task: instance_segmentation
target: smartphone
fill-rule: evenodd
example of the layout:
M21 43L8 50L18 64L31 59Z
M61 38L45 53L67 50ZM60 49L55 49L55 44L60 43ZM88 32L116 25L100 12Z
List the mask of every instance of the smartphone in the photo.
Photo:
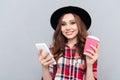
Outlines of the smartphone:
M47 51L51 57L52 55L52 54L50 50L46 44L47 43L36 43L35 45L38 50L41 48L42 50L42 54L46 53ZM53 57L54 61L54 64L56 64L56 62L54 58Z

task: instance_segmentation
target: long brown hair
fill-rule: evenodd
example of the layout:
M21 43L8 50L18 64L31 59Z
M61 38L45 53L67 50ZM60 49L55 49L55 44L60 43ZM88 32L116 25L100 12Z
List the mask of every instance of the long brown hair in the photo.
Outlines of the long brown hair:
M59 19L58 24L53 36L53 43L54 49L52 51L53 54L56 61L57 61L62 54L63 52L64 54L65 49L65 45L67 42L67 38L62 34L61 29L62 20L65 14ZM75 19L75 21L78 27L77 41L76 48L77 46L77 50L79 54L82 59L85 59L85 56L83 55L83 51L86 38L87 34L88 35L85 24L83 22L79 16L75 14L72 13Z

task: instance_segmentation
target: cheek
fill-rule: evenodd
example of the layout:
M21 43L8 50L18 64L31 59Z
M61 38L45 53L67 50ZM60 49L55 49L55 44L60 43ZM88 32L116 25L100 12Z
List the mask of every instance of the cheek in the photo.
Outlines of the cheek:
M78 27L75 26L73 29L74 30L77 32L79 31Z
M77 35L79 33L78 29L77 31Z
M61 31L63 34L65 30L62 26Z
M66 30L62 29L61 30L62 35L66 36L65 35L65 31Z
M78 28L76 31L75 29L75 34L77 35L79 33Z
M79 32L79 28L77 27L76 26L76 31Z

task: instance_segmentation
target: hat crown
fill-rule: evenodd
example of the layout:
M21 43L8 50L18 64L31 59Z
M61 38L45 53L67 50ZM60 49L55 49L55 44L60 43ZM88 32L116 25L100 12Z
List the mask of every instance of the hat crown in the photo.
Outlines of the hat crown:
M62 15L65 14L69 13L73 13L79 16L84 23L86 27L87 31L90 27L91 23L91 18L88 12L85 10L79 7L73 6L65 6L67 7L63 7L58 9L51 15L50 22L53 29L55 30L57 26L59 20Z

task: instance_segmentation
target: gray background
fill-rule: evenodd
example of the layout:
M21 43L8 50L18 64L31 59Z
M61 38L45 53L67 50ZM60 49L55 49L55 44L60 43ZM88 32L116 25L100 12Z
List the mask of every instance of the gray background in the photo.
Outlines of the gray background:
M79 6L85 9L89 12L92 17L92 24L90 30L89 29L90 34L92 34L99 37L101 41L100 49L99 52L100 56L98 62L98 80L120 80L119 73L120 75L120 62L119 64L120 58L120 44L120 35L119 37L120 31L120 14L120 0L42 0L0 0L0 80L39 80L41 75L41 66L38 60L37 54L37 50L34 44L37 42L45 42L49 46L52 40L53 29L51 28L50 27L49 19L52 12L58 8L63 6L72 5Z

